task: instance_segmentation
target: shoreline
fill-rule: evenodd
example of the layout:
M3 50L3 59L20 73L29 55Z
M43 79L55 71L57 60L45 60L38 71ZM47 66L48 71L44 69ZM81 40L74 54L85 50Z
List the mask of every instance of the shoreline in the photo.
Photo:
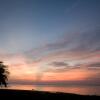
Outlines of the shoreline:
M5 98L10 98L8 99L13 98L17 99L14 97L21 98L19 97L24 98L28 98L43 99L49 98L52 99L54 98L59 99L65 99L63 98L68 99L68 98L71 99L79 99L77 98L84 99L88 99L86 98L91 99L98 100L96 99L100 100L100 96L98 95L82 95L70 93L56 92L41 91L31 90L21 90L7 89L0 89L0 97Z

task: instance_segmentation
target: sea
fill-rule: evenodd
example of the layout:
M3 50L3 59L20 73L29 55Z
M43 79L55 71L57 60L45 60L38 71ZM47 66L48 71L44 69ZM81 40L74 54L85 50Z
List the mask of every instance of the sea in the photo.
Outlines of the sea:
M30 85L16 84L12 84L8 86L8 89L12 89L23 90L30 90L35 91L33 90L43 91L58 92L71 93L85 95L99 95L100 97L100 86L93 86L83 85L85 86L81 85L80 86L78 85L72 85L60 86L46 85Z

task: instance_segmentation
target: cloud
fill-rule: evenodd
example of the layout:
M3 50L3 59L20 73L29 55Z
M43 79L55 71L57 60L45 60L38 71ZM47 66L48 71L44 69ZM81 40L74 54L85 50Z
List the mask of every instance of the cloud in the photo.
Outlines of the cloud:
M93 30L85 32L74 33L68 34L70 33L65 33L65 35L59 38L58 41L57 41L53 43L45 44L42 46L20 54L12 54L0 53L0 60L2 60L6 62L10 67L9 66L12 76L12 77L19 76L24 77L28 76L27 79L29 76L34 76L37 70L37 74L38 74L42 77L44 74L49 73L54 73L52 74L58 73L69 72L73 70L73 72L76 70L86 69L91 70L89 69L95 70L95 74L99 68L100 62L99 64L100 52L100 30L98 29L99 30L95 29L97 30Z
M64 62L59 62L56 61L52 62L48 65L50 65L48 72L51 72L49 71L56 73L60 72L58 73L63 72L67 72L73 70L81 70L79 69L86 70L94 70L94 71L98 70L99 72L100 66L100 62L96 62L84 63L80 64L70 65L69 64Z
M100 62L89 62L87 63L80 64L75 66L78 66L76 68L84 69L89 70L91 70L95 72L100 71ZM73 68L75 68L74 66Z
M67 68L68 64L64 62L54 62L50 63L51 66L58 67L63 67L61 66L65 67L66 66Z
M90 67L93 68L91 67L100 68L100 62L96 62L96 63L89 64L88 67Z
M84 51L85 52L86 51L91 53L92 52L100 51L100 30L98 29L94 30L93 30L81 33L80 34L77 38L77 42L76 40L77 46L73 49L75 50Z
M83 31L72 33L65 33L65 35L59 38L56 42L52 43L45 44L38 48L33 49L27 52L25 52L25 56L26 54L27 56L32 58L33 60L36 59L43 58L45 56L52 55L57 55L55 54L59 55L57 56L65 54L66 57L67 58L66 54L67 55L73 55L73 58L77 56L81 56L80 57L84 56L84 58L88 58L88 57L92 56L97 53L100 52L100 31L97 27L96 29L86 31L82 32ZM57 54L58 53L60 54Z
M49 65L47 72L59 73L66 72L73 70L76 70L81 68L81 66L79 65L71 65L63 61L62 62L60 61L54 61L48 64L48 67Z

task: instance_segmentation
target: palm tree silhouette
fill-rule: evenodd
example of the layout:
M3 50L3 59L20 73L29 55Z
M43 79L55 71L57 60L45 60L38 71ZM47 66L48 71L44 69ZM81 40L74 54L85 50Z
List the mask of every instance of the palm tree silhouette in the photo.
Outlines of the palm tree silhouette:
M6 65L5 66L1 60L0 62L0 86L5 85L3 86L7 87L8 76L9 72Z

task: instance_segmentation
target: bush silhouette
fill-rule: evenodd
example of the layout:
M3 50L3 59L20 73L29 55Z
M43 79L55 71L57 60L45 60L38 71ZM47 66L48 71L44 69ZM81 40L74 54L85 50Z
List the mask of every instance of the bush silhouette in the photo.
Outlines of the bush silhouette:
M7 87L8 76L9 72L6 65L5 66L1 60L0 62L0 86L5 85L3 86Z

